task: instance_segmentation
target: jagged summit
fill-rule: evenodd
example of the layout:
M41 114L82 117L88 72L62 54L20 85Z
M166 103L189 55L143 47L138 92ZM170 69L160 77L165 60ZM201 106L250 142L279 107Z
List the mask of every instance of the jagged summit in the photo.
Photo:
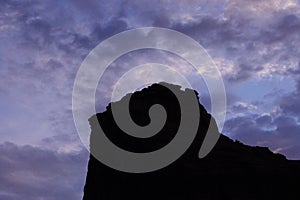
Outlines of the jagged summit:
M215 133L219 134L216 124L204 107L199 102L200 118L198 132L192 144L180 158L170 165L162 169L152 172L136 174L121 172L108 167L97 160L91 155L88 166L88 170L84 192L84 200L113 199L270 199L275 198L298 199L300 195L297 182L300 177L300 163L296 161L290 161L280 154L275 154L265 147L250 147L221 134L217 143L211 152L203 159L198 159L198 153L208 128L210 120L212 121ZM99 122L104 132L111 142L123 149L133 152L143 153L158 150L168 143L175 137L180 121L180 105L174 94L168 89L160 84L154 84L132 94L129 105L129 110L133 121L142 127L150 123L148 112L150 107L155 104L163 105L167 113L166 123L159 133L149 138L137 138L124 133L116 124L112 115L110 103L105 112L94 115L89 119L92 131L90 148L93 149L97 144L93 139L97 134L95 127L95 119ZM178 91L184 96L191 89L182 90L177 86L169 84L169 86ZM113 102L117 104L123 102L125 97L118 102ZM197 96L197 92L193 91Z

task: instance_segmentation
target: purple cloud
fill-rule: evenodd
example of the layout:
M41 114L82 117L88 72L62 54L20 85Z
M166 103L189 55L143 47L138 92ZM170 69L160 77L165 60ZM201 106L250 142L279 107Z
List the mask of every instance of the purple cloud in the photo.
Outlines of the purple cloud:
M85 57L100 42L113 35L131 28L147 26L156 26L174 29L189 35L205 47L219 68L225 81L228 98L228 118L223 132L248 144L268 146L274 151L285 154L289 158L300 159L299 134L300 93L299 38L300 26L299 1L291 0L273 0L251 1L235 0L225 1L219 0L209 1L205 0L165 1L79 1L12 1L0 0L0 6L0 118L1 124L0 155L0 198L11 199L35 199L41 197L48 199L80 199L86 166L87 153L83 151L72 120L71 99L73 84L77 70ZM97 89L97 108L102 111L108 102L114 84L121 75L129 69L137 65L155 61L177 67L182 74L186 75L200 94L200 99L209 111L210 98L203 83L187 63L165 52L146 50L129 53L114 62L100 82L102 88ZM53 184L56 177L57 185ZM3 143L9 141L14 143Z
M57 199L80 199L83 194L83 186L85 181L86 169L86 165L88 157L88 152L83 149L77 152L65 153L60 153L50 150L46 150L28 145L24 146L19 146L9 142L0 144L0 199L15 199L13 200L25 199L31 200L38 199L52 200Z

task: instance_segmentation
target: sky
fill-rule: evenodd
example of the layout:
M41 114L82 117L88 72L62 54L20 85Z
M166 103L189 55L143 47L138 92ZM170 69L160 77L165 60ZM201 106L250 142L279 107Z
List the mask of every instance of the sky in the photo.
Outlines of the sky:
M30 200L41 199L49 200L56 199L81 199L84 184L89 153L82 144L76 131L72 115L72 90L77 71L87 54L102 41L122 31L143 27L160 27L172 29L184 33L202 45L214 61L221 73L225 86L227 97L227 114L225 124L222 131L225 135L249 145L268 146L274 153L280 153L291 159L300 159L300 74L300 1L294 0L189 0L175 1L167 0L129 1L113 0L109 1L79 0L44 1L30 0L26 1L0 0L0 159L0 199L26 199ZM199 91L201 103L210 111L210 98L202 81L189 67L186 62L167 52L146 49L129 53L119 58L108 68L98 85L96 99L98 112L103 111L109 101L114 84L123 74L134 66L154 61L171 66L187 77L195 89Z

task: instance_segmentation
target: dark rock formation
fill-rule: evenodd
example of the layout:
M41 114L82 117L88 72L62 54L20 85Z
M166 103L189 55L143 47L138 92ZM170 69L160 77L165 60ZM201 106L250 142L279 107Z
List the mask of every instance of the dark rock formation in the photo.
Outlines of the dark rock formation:
M91 155L88 166L88 172L84 192L84 200L132 199L245 199L300 199L299 185L300 175L300 162L287 160L283 155L272 153L267 147L252 147L230 139L222 134L213 150L203 159L198 159L198 153L207 130L211 115L207 113L204 107L199 103L201 118L197 135L191 146L179 159L167 167L153 172L143 173L126 173L112 169L101 163ZM97 119L107 136L113 143L122 148L134 152L150 152L158 149L169 143L175 135L180 121L180 106L173 93L158 83L133 94L130 103L130 113L134 121L139 125L147 125L150 121L148 112L151 105L158 103L164 106L168 114L167 121L162 131L152 137L144 139L136 138L123 133L118 127L112 117L110 104L105 112L93 116L90 120L92 130L91 141L95 134L93 120ZM96 144L91 142L91 148ZM179 86L172 86L179 90Z

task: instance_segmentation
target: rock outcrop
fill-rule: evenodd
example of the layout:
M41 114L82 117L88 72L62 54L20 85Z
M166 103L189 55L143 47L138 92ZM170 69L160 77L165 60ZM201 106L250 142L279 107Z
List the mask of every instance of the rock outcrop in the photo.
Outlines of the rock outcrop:
M133 199L205 199L300 199L300 193L298 180L300 180L300 162L288 160L282 155L273 153L266 147L254 147L245 145L237 141L232 140L226 136L221 134L217 143L211 152L203 159L198 159L198 153L212 117L199 102L200 116L199 128L195 139L187 151L177 160L167 167L156 171L145 173L127 173L115 170L101 163L91 155L88 165L88 169L83 200ZM167 111L167 116L166 124L160 132L152 137L143 139L134 137L124 133L120 130L113 119L110 104L105 112L96 115L90 118L92 131L91 140L97 133L94 128L93 120L97 119L108 138L116 145L126 150L140 153L154 151L169 143L176 134L180 121L180 108L175 96L170 90L158 84L154 84L133 94L130 103L130 114L135 123L141 126L146 125L151 121L148 115L149 108L154 104L161 104ZM213 119L216 134L220 134ZM180 90L180 86L173 86L176 90ZM91 143L91 148L97 143Z

